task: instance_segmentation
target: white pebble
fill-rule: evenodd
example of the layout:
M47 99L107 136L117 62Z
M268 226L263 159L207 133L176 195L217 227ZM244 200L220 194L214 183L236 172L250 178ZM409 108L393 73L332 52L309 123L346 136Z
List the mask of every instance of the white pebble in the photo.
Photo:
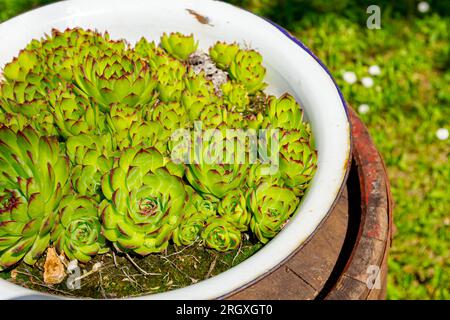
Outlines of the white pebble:
M379 66L377 65L373 65L369 67L368 71L370 75L375 76L376 76L381 74L381 70Z
M361 81L364 87L369 88L373 86L374 84L374 82L372 78L370 77L365 77L361 79Z
M422 2L419 2L417 7L419 12L424 13L428 12L430 8L430 7L429 3L425 1L420 1Z
M449 133L448 129L444 128L441 128L436 131L436 135L439 140L444 140L448 139L449 135Z
M347 71L343 73L343 78L347 83L352 84L356 82L357 81L357 77L355 73L351 71Z
M68 264L67 269L70 273L71 272L77 269L78 267L78 261L76 260L71 260Z
M365 114L369 112L370 110L370 109L369 105L365 104L361 104L358 108L358 112L361 114Z

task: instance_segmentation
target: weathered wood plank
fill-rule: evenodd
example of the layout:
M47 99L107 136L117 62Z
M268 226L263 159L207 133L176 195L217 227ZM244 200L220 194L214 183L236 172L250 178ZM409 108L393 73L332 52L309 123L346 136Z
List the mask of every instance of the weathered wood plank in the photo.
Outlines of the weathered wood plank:
M287 267L283 266L268 276L264 278L256 284L236 294L229 298L231 300L255 300L264 299L287 300L306 300L313 299L316 294L315 290L291 270Z
M304 246L300 252L287 262L287 266L300 276L313 287L315 288L317 292L321 291L325 283L328 279L335 265L343 245L346 233L348 221L347 189L345 189L343 195L338 202L336 207L321 227L320 231Z

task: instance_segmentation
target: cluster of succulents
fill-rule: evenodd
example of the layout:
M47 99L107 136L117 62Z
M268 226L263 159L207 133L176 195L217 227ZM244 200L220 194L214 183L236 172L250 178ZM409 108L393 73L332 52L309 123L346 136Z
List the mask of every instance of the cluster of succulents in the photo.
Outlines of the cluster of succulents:
M82 262L87 262L96 255L115 250L143 255L164 251L172 241L176 246L200 245L220 251L237 249L241 245L244 233L264 243L274 237L283 227L295 211L316 170L317 157L310 127L303 119L302 109L291 95L286 94L278 98L264 93L266 71L258 51L243 49L239 45L218 42L210 48L208 53L200 51L194 37L175 33L162 35L159 45L144 38L133 46L122 40L113 42L108 35L89 30L69 29L63 32L55 30L43 39L33 41L11 62L4 67L0 84L0 271L13 266L22 260L33 265L49 246L54 246L59 253ZM276 129L279 134L279 165L275 174L262 175L266 165L263 161L222 163L196 161L181 163L173 160L171 154L175 147L171 138L178 129L193 129L196 121L201 121L203 129ZM204 153L216 146L212 141L204 143L198 153ZM222 146L230 141L224 138Z

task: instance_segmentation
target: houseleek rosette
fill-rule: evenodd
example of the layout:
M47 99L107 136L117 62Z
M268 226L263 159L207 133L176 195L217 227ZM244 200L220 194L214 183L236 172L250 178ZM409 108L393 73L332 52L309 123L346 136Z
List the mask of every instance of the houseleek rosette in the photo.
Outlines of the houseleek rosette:
M82 134L93 133L102 133L105 129L105 116L99 109L97 104L93 103L83 95L74 94L72 85L65 88L51 91L48 98L51 106L51 110L59 133L65 138Z
M199 119L200 115L206 106L216 103L219 100L215 93L215 89L213 83L209 80L207 80L203 72L196 74L190 69L187 76L184 80L185 84L185 88L181 97L181 103L185 108L190 120L193 121Z
M172 133L178 129L182 129L188 126L189 119L187 114L184 108L180 103L176 102L170 103L158 103L153 109L150 114L150 119L158 123L162 126L163 130L161 133L161 139L168 139Z
M239 187L245 179L249 165L247 160L245 147L240 139L235 139L227 137L218 130L213 130L209 138L203 139L201 146L194 151L194 162L187 164L186 176L191 185L200 193L212 195L218 198L222 198L230 191Z
M206 224L207 219L217 215L217 207L218 199L211 197L203 197L197 193L189 186L185 187L189 200L185 204L183 215L183 218L179 226L174 230L173 237L174 243L178 245L190 245L200 238L202 232Z
M243 231L247 231L251 216L247 209L245 196L241 190L233 190L228 193L225 196L220 202L218 206L218 213L223 217L232 223L238 230Z
M250 192L247 198L247 205L252 214L250 225L251 230L262 243L266 243L278 233L297 207L300 201L290 189L274 185L269 182L263 182Z
M56 138L40 137L32 128L28 127L16 134L10 129L3 126L0 130L0 243L0 271L16 264L22 259L28 264L34 264L46 249L50 241L50 234L54 225L56 211L63 194L68 190L69 161L65 157L60 155L60 147Z
M224 42L219 42L214 43L216 44L209 49L209 54L211 58L216 64L220 68L224 70L228 69L235 58L240 49L239 45L235 43L231 44L228 44Z
M286 186L290 187L295 192L297 196L301 196L307 188L317 169L317 152L314 148L314 141L313 141L310 128L308 124L303 124L297 130L283 131L281 133L280 152L280 172Z
M247 90L245 88L242 84L234 84L230 82L227 82L221 86L222 93L224 101L229 111L233 111L242 112L246 111L250 101Z
M168 34L164 33L161 38L160 43L161 41L161 47L165 50L172 56L177 59L182 60L187 60L191 54L197 50L198 44L194 39L193 35L187 36L180 33L172 33Z
M285 94L278 99L272 95L268 100L268 106L267 110L271 125L276 128L282 128L288 130L295 129L299 129L303 122L303 113L299 105L294 98L294 97L289 94Z
M156 75L151 71L147 62L130 52L125 53L124 52L109 52L89 53L86 57L85 61L75 69L74 74L75 83L83 93L93 98L101 107L101 111L108 111L110 105L116 103L123 103L132 106L148 104L152 105L156 99L155 93L155 89L158 82Z
M240 245L242 236L240 231L228 220L223 217L212 217L207 220L206 225L201 235L203 242L204 246L221 252L225 252L231 250L237 249Z
M156 64L162 63L156 68L156 71L158 82L157 84L158 98L162 101L166 103L171 102L176 102L180 101L185 85L183 79L187 71L186 67L178 60L172 59L166 57L162 59L162 61ZM155 59L159 58L158 54Z
M27 46L27 49L35 53L39 60L39 64L46 76L45 81L53 84L53 89L57 87L58 83L71 82L73 78L73 69L80 64L82 64L89 53L96 54L110 50L123 52L125 48L125 41L110 41L108 33L102 34L94 31L75 28L73 29L68 29L63 32L53 29L50 35L47 35L42 41L34 40Z
M112 168L114 161L113 143L110 135L106 134L101 136L95 135L81 135L70 137L66 143L66 152L72 164L71 177L70 177L73 188L78 194L91 197L100 201L101 181L101 177Z
M54 122L54 118L49 108L46 96L47 94L46 89L41 83L41 76L27 75L25 81L11 80L7 80L0 84L0 107L3 113L7 114L12 118L23 118L27 125L32 127L39 132L48 135L57 135L57 131ZM36 80L27 79L29 76ZM22 78L18 74L17 78Z
M266 85L264 82L266 71L262 64L262 56L257 52L253 50L246 50L248 51L241 50L236 54L235 58L231 64L229 69L230 75L236 81L241 83L245 86L249 93L254 93L258 91L263 89Z
M164 167L166 163L164 158L156 149L129 148L122 153L116 167L103 176L102 183L103 193L106 199L100 205L99 209L101 214L104 236L120 250L131 251L141 255L147 255L151 253L164 251L173 232L181 222L186 195L183 184L180 178L170 174Z
M97 203L88 197L76 195L70 195L63 198L60 204L58 215L56 221L56 227L52 233L52 240L59 253L63 253L71 260L77 260L84 263L89 262L94 255L106 253L108 249L105 245L105 239L101 234L101 225L98 216L98 212Z
M154 57L157 51L155 42L149 42L146 38L142 37L136 44L134 47L134 52L140 57L148 61L152 60Z

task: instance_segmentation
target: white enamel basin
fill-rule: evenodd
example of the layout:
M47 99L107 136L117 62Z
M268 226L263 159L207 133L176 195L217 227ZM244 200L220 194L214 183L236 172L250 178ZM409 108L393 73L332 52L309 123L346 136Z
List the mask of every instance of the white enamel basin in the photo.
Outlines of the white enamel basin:
M311 236L333 206L345 181L351 146L350 130L345 103L330 74L317 58L304 46L278 27L267 21L246 11L222 2L209 0L70 0L51 5L32 11L0 24L0 68L9 61L32 39L41 37L53 28L81 27L109 31L112 38L124 38L133 43L143 36L157 41L163 32L179 31L187 34L192 32L200 42L200 47L207 48L216 41L237 42L255 49L262 53L268 72L267 80L270 93L279 94L287 91L294 95L301 104L312 127L318 151L318 169L308 193L289 224L271 241L258 252L247 260L227 271L209 279L184 288L142 297L144 299L210 299L223 297L263 276L290 256L307 238ZM45 295L18 286L0 279L0 298L5 299L34 297L46 299Z

